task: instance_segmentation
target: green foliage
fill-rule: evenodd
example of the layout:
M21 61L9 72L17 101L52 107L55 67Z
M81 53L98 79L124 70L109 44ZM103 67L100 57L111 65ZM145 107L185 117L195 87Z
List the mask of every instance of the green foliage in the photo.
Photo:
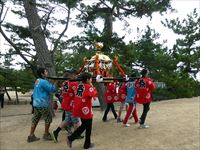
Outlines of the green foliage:
M123 4L125 6L129 6L129 9L126 9L125 13L124 14L125 16L130 15L136 16L137 17L141 17L145 15L145 16L149 16L151 17L153 12L159 12L161 13L166 12L167 9L172 9L170 4L170 0L162 0L158 1L154 0L142 1L143 0L139 1L141 0L138 1L134 0L130 0Z
M176 76L172 76L174 77L170 79L170 76L168 76L169 79L167 80L171 80L168 84L169 88L170 88L172 93L176 95L176 98L191 97L199 95L200 93L199 91L194 88L197 87L199 88L200 83L196 81L190 77L185 74L176 74Z
M191 14L187 16L188 18L183 20L182 23L179 19L179 18L171 20L170 21L166 19L166 23L163 23L165 26L171 29L177 34L182 35L182 38L177 39L176 43L171 51L169 59L170 61L165 60L164 64L167 68L165 70L163 67L160 78L161 77L159 81L162 81L167 84L168 89L167 92L170 92L169 97L171 97L170 94L171 96L176 98L189 97L196 96L200 95L199 89L200 83L194 79L199 71L200 71L200 59L199 61L200 55L200 48L199 44L197 44L200 40L199 32L200 26L200 19L195 9ZM168 68L168 66L172 66L170 67ZM168 62L170 63L165 63Z
M158 38L159 38L159 34L155 32L156 31L147 26L147 29L141 39L135 43L135 53L137 57L136 58L134 62L134 65L140 67L149 69L151 73L151 77L152 77L158 80L161 78L159 77L162 72L176 69L176 62L170 54L167 49L168 48L163 48L161 44L153 42Z
M171 91L170 87L169 89L164 88L166 89L164 89L156 88L152 95L153 95L153 101L167 100L172 99L176 99L177 97L175 93Z
M33 88L33 85L35 78L32 73L32 71L27 69L22 70L18 70L8 69L0 68L0 74L1 72L0 79L0 85L7 86L5 87L10 87L14 88L17 87L18 91L19 91L23 93L27 92L28 91Z
M76 4L82 0L50 0L50 2L52 2L64 4L69 7L72 8L78 5Z
M179 18L171 20L170 21L166 19L166 23L162 23L167 27L174 31L173 32L177 34L182 35L182 38L177 39L176 43L173 48L172 51L173 56L177 61L177 66L180 71L181 72L187 74L192 74L193 77L196 77L197 74L200 70L200 45L198 44L200 41L200 18L198 14L196 9L194 9L194 11L189 15L187 15L187 19L182 19L184 20L180 21Z
M33 75L32 71L29 69L24 69L26 70L21 70L17 71L16 75L18 76L18 80L17 85L18 83L19 91L21 91L23 93L27 92L28 91L33 88L34 80L35 82L35 77Z
M56 53L55 58L55 62L57 62L56 65L57 70L56 71L59 76L62 76L65 69L74 69L78 71L81 66L83 65L84 61L84 59L85 57L89 59L90 58L95 54L95 51L92 52L86 49L86 48L81 50L83 51L81 52L77 52L61 54L62 53Z
M6 80L4 76L0 74L0 86L4 86L6 84Z
M30 29L29 31L28 27L24 28L26 27L16 25L9 23L5 23L7 24L3 25L7 30L8 31L14 33L15 33L21 38L30 38L31 36Z
M164 82L168 88L164 89L156 89L155 93L154 91L155 99L166 99L177 98L190 97L199 95L199 91L194 89L194 87L198 87L199 89L199 82L195 81L195 79L191 77L190 72L186 72L178 69L178 63L181 61L175 57L173 52L167 50L167 48L163 48L161 44L158 44L154 42L159 36L159 35L155 33L156 32L148 27L145 33L142 37L135 45L135 49L136 49L135 53L137 54L136 60L133 65L139 66L143 68L148 68L150 71L150 77L154 79L155 81ZM184 48L180 48L180 52L184 50ZM189 63L189 60L184 61ZM187 57L187 59L192 59L189 57ZM192 51L194 49L188 49ZM128 59L128 55L126 59L127 60ZM180 54L179 57L181 57Z
M154 93L155 97L155 101L156 100L179 98L183 98L188 97L199 96L200 94L199 87L200 89L200 82L197 81L193 78L187 75L188 74L179 73L171 71L170 73L164 72L160 73L159 81L162 82L164 82L166 84L166 88L164 89L156 89Z

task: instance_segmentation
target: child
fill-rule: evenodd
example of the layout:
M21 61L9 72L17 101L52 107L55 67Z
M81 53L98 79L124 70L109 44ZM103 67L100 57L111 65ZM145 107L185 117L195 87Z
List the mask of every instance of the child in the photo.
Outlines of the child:
M73 125L75 130L80 126L81 122L80 123L80 118L76 117L75 118L72 114L75 92L76 87L77 89L78 83L77 81L73 81L65 80L62 84L62 95L63 99L61 105L62 109L64 110L65 118L60 124L57 129L52 132L52 134L51 134L54 141L54 142L58 142L57 137L58 139L58 135L62 128L65 128L67 126ZM64 75L64 77L71 79L74 79L76 76L76 71L72 70L67 70ZM69 128L68 131L69 133Z
M153 79L147 78L147 77L149 73L147 69L143 69L141 72L142 77L141 78L136 80L135 84L136 92L137 93L135 98L135 102L141 104L143 104L143 112L140 118L140 128L149 128L149 126L145 124L145 120L148 112L150 108L151 107L149 107L152 100L152 93L155 88L155 85L153 81L151 80Z
M126 85L127 96L126 97L126 103L128 103L128 109L125 117L123 121L123 125L126 127L129 127L130 125L131 124L127 124L129 118L131 113L132 113L133 118L134 118L136 124L138 121L137 113L136 109L136 105L134 101L135 95L136 95L136 91L134 86L135 82L133 81L129 81ZM132 76L131 74L131 77L135 77L134 73Z
M118 99L119 103L120 101L120 107L118 112L117 123L119 123L123 121L121 118L122 111L125 105L126 94L127 94L126 90L126 86L127 82L122 83L124 84L119 88ZM126 105L126 109L127 111L127 107Z
M98 96L97 91L93 86L92 83L92 75L89 73L86 72L81 75L82 79L82 83L79 84L76 90L75 95L73 113L73 115L81 118L81 122L82 122L81 126L78 127L71 135L67 137L67 144L71 149L72 145L72 142L79 137L85 130L85 138L84 149L88 149L89 148L94 147L94 145L91 141L92 122L93 118L92 105L92 98L96 97Z
M107 107L104 113L104 115L102 119L105 123L107 120L107 115L110 109L111 109L115 119L117 118L117 113L115 111L114 105L113 103L118 99L115 88L115 84L113 83L108 83L106 87L106 88L104 95L106 104L107 102Z

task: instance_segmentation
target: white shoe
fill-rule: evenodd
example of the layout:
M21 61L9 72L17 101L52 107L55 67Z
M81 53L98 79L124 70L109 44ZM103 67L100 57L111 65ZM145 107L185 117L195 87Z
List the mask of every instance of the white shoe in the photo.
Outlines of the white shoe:
M141 124L139 128L142 128L140 129L145 128L149 128L149 126L145 124Z
M125 128L126 127L130 127L130 124L126 123L128 124L123 124Z

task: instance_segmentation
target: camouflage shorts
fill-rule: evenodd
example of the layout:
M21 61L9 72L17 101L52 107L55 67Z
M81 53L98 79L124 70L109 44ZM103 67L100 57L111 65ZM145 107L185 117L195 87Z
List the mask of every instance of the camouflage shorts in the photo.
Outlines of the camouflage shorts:
M73 125L75 124L78 124L80 122L80 118L76 117L73 116L71 112L65 111L65 122L69 122L68 123Z
M45 120L45 124L50 124L52 121L52 116L49 108L46 108L34 107L34 113L32 119L32 124L37 124L41 118L41 117Z

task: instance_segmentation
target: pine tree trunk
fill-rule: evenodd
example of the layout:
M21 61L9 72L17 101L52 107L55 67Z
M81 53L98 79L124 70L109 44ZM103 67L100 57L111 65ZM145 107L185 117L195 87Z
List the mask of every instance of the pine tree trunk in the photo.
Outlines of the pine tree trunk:
M11 101L11 98L5 86L5 92L8 98L8 101Z
M46 42L44 33L41 26L40 18L37 11L36 4L36 0L23 0L25 10L29 25L29 27L33 40L35 47L37 59L38 59L37 64L38 67L43 67L47 69L49 73L49 76L54 76L56 75L55 68L53 61L53 58L52 58ZM51 111L53 116L55 116L52 105L52 103L51 101ZM52 100L53 96L50 96L52 101Z
M15 91L16 99L16 104L19 104L19 100L17 91L17 87L15 87Z
M99 83L95 84L96 86L96 88L98 92L98 97L100 105L102 112L106 107L106 105L104 99L104 94L105 88L104 83Z
M32 36L36 51L38 60L37 65L41 67L44 67L48 69L50 75L55 75L55 67L52 60L50 52L46 43L45 36L41 26L40 18L37 11L36 5L36 1L34 0L24 0L24 6L25 10L29 25L29 28Z

